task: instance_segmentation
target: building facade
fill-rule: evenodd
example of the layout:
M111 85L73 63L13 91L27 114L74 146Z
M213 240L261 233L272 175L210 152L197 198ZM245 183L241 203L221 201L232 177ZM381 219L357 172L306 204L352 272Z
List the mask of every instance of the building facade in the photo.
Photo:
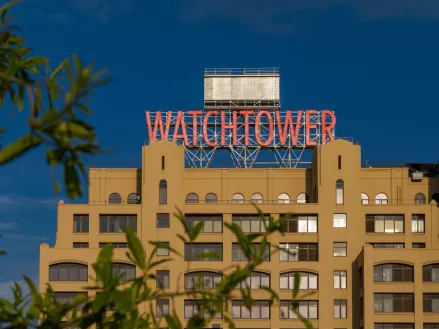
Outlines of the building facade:
M93 284L94 273L91 264L96 260L101 246L111 242L115 245L114 262L130 278L137 272L125 256L126 241L121 226L128 225L134 229L148 252L148 241L168 242L173 249L185 251L184 259L176 257L174 261L163 264L157 273L166 288L192 287L194 275L200 272L218 282L223 269L243 260L234 235L223 226L223 222L236 222L247 232L257 232L263 229L252 203L257 203L264 213L276 219L289 212L294 215L282 224L283 234L272 234L269 242L294 253L273 252L250 280L253 295L258 301L252 310L246 310L238 299L228 306L238 328L303 328L302 324L288 311L295 272L301 272L300 290L315 292L299 303L299 311L311 321L315 328L330 329L430 329L439 327L439 209L435 200L439 199L439 178L432 174L420 175L407 166L361 168L361 147L345 140L335 140L314 149L311 169L188 169L184 167L184 149L170 141L158 141L142 148L142 169L89 169L89 202L85 204L66 204L62 201L58 202L57 236L54 248L42 243L40 250L40 286L43 291L49 283L61 298L69 298L78 293L86 293L84 287ZM173 217L176 207L181 209L191 223L204 220L204 228L195 245L185 245L176 235L185 233L180 223ZM192 316L195 305L193 300L176 299L174 306L182 319ZM279 293L281 301L270 306L268 293L260 289L260 285L269 285ZM196 258L198 252L215 251L222 255L221 259L203 261ZM156 258L167 256L166 250L159 250ZM160 304L166 309L169 301L161 300ZM213 322L224 327L220 317Z

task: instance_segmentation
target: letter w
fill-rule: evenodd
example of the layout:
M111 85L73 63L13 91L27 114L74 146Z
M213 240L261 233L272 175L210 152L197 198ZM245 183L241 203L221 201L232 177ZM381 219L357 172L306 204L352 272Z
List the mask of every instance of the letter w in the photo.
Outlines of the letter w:
M161 140L167 140L168 138L169 131L172 117L172 111L168 111L167 116L166 122L166 126L164 128L163 124L161 111L157 111L156 113L154 126L154 130L152 131L151 117L149 111L145 111L146 115L146 119L149 136L149 143L154 142L157 138L157 131L158 127L160 130L160 134Z
M282 124L280 116L280 111L276 111L276 119L278 128L279 138L281 146L285 145L288 133L289 133L292 143L291 147L297 145L298 136L300 129L302 114L302 110L298 110L296 123L294 124L292 120L291 111L287 110L286 112L284 125L284 129L282 129Z

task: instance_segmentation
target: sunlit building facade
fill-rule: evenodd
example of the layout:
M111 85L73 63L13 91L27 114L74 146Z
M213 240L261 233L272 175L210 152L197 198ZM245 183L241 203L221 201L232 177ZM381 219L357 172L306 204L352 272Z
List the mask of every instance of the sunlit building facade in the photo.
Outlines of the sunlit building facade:
M283 233L270 236L271 253L247 282L256 301L249 311L240 300L232 300L228 308L238 328L304 328L290 310L295 272L301 272L300 290L313 293L299 303L299 312L310 320L315 329L439 329L439 189L438 167L433 165L389 167L361 167L361 146L342 140L335 140L314 149L312 164L308 169L283 169L275 168L253 169L189 169L184 167L184 148L168 141L158 141L142 148L142 168L89 169L89 202L85 204L58 203L56 245L42 244L40 250L40 288L43 292L50 283L60 299L68 299L80 293L95 294L83 288L93 284L94 272L91 265L97 258L100 249L107 243L114 243L114 267L128 279L138 275L140 270L130 263L125 254L127 246L122 228L127 225L137 233L147 251L152 249L148 241L168 242L170 247L185 253L183 258L175 257L172 262L161 265L156 274L165 289L176 290L178 286L191 290L199 273L213 286L221 281L223 270L245 260L234 235L223 226L225 222L236 222L246 233L264 231L264 225L255 213L254 202L267 215L277 219L288 212L293 215L281 223ZM197 311L196 300L182 298L172 301L165 299L157 301L157 317L174 307L182 319L188 319ZM190 225L204 220L204 228L195 244L184 244L176 235L186 233L173 214L177 208L183 210ZM261 286L269 286L279 294L281 302L270 305L268 293ZM198 259L197 255L206 252L217 252L220 258ZM162 248L155 254L158 259L168 256L168 249ZM226 328L220 313L213 323ZM276 252L274 246L291 252Z

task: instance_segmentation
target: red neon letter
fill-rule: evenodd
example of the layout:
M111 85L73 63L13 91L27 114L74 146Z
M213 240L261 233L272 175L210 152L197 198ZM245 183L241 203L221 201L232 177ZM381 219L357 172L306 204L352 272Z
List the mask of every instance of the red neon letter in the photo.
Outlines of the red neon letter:
M225 147L225 130L228 129L232 129L233 140L232 143L233 146L236 146L237 142L237 111L232 111L232 124L226 124L225 111L221 111L221 145Z
M311 115L315 115L318 112L315 110L306 110L306 131L306 146L313 146L317 145L317 142L315 141L311 141L310 136L310 130L311 128L315 129L317 128L317 124L311 124L310 121L310 117Z
M336 118L334 113L332 111L328 110L322 110L321 116L322 114L322 119L321 125L322 123L322 129L321 133L322 137L322 145L326 144L326 135L327 133L330 141L334 140L334 136L332 132L332 130L335 126L336 122ZM331 118L331 123L327 125L326 118L327 113Z
M193 124L192 126L193 138L192 142L193 146L197 146L197 115L203 114L202 113L202 111L198 110L191 110L187 112L189 113L188 114L193 116Z
M295 124L292 121L291 111L287 109L285 117L284 127L282 130L282 124L280 116L280 111L276 111L276 118L280 143L281 146L285 146L287 135L289 133L292 144L293 147L297 145L298 136L300 129L302 114L302 110L298 110L297 119Z
M242 110L244 111L240 111L240 114L244 116L244 142L246 146L249 144L249 115L251 115L255 112L251 110Z
M208 137L208 118L212 115L218 115L218 112L216 111L210 111L206 113L203 120L203 134L204 140L207 145L211 147L216 147L217 145L217 141L211 142Z
M162 119L161 111L156 111L156 117L154 127L154 131L152 131L152 127L150 113L149 111L145 111L146 117L147 126L149 135L149 140L150 142L154 142L156 140L157 136L157 130L159 127L160 131L160 136L162 140L167 140L169 132L171 119L172 117L172 111L168 111L166 123L166 129L164 129Z
M182 138L184 139L184 142L187 147L188 145L188 141L186 132L186 128L184 120L184 114L182 111L178 111L177 117L175 125L174 132L173 141L175 142L177 139ZM178 131L181 124L182 134L178 134Z
M268 111L263 110L258 113L255 120L255 135L256 141L259 145L263 146L267 146L272 142L273 136L273 119L271 115ZM268 120L268 136L266 141L264 143L260 138L260 129L261 127L260 122L260 118L262 115L266 115Z

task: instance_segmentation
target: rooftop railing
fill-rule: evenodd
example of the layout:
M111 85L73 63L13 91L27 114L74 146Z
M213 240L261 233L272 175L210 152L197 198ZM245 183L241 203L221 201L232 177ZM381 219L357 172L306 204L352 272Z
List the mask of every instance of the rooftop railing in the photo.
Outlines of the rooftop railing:
M204 71L205 76L208 75L257 75L279 75L281 69L277 68L206 68Z

